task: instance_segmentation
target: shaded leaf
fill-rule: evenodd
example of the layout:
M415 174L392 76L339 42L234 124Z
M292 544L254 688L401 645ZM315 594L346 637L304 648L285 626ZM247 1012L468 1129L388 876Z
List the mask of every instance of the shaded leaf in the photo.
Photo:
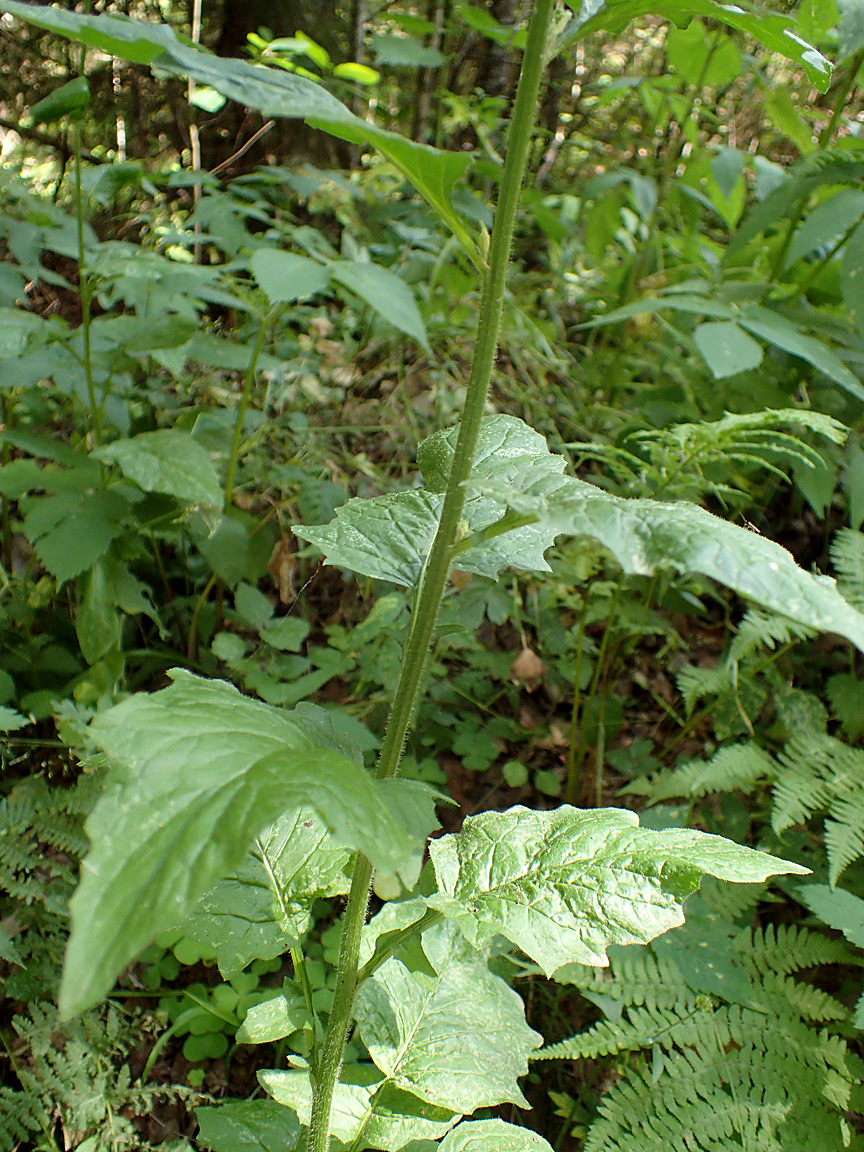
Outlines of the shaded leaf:
M61 584L93 566L107 551L112 541L123 532L122 520L130 508L125 499L116 492L110 490L81 494L69 493L29 499L24 522L25 535L34 543L39 559Z
M310 808L302 808L284 815L258 836L238 868L215 884L199 901L183 929L191 938L214 949L220 971L227 980L256 959L271 960L298 944L311 924L310 909L315 900L347 893L351 884L344 871L350 855L347 850L334 844L326 827Z
M704 873L736 882L755 882L780 873L805 873L806 869L717 837L685 829L641 829L635 813L616 809L583 811L566 805L549 812L533 812L521 807L466 818L462 832L433 841L429 847L440 891L426 900L458 925L469 941L479 946L497 934L504 935L538 963L548 975L568 962L606 966L609 944L644 943L684 922L682 903L698 887Z
M374 1063L394 1084L432 1104L465 1114L506 1101L526 1106L517 1082L527 1071L528 1057L543 1040L525 1024L522 999L487 968L484 957L468 944L451 924L441 923L427 930L423 939L424 951L437 974L435 978L408 971L398 960L389 960L363 984L357 997L356 1014L360 1033ZM490 1050L496 1053L495 1061L489 1058Z
M251 261L251 268L257 282L272 304L302 300L325 290L329 284L330 276L328 268L307 257L270 248L259 248L254 254Z
M825 885L810 884L799 887L794 895L831 928L841 932L848 941L860 948L864 948L864 900L847 891Z
M372 1084L336 1083L330 1120L330 1133L347 1146L362 1133L362 1146L383 1149L387 1152L399 1152L409 1141L426 1138L438 1139L460 1118L449 1110L432 1105L390 1083L380 1081ZM308 1124L311 1112L312 1091L308 1072L265 1070L258 1073L259 1080L267 1092L282 1104L295 1110L304 1124Z
M214 1152L291 1152L296 1146L300 1133L300 1127L296 1114L290 1109L269 1100L251 1100L247 1101L227 1101L216 1107L203 1107L196 1109L195 1115L200 1127L195 1141Z
M411 336L426 350L430 351L424 324L412 290L401 278L387 269L369 262L351 261L340 261L330 264L330 271L334 279L363 299L384 319L395 327Z
M217 474L208 451L190 434L175 430L161 430L144 433L97 448L91 455L100 460L117 464L125 476L133 481L146 491L167 494L189 502L221 507L223 495Z
M380 786L360 764L321 743L320 728L311 736L301 718L245 697L225 682L203 680L177 669L171 687L150 696L141 694L98 716L89 731L114 766L105 792L87 823L92 848L82 867L82 880L72 901L72 929L61 991L61 1009L65 1017L85 1009L107 991L119 971L161 931L183 922L209 887L241 863L254 836L285 812L311 805L339 844L362 850L382 871L401 872L409 888L415 881L417 847L386 806Z
M697 326L693 335L696 344L715 378L720 379L760 366L763 356L762 347L733 321L721 321L714 323L704 323Z
M864 400L864 386L829 347L820 341L803 333L790 321L769 309L752 305L741 314L739 323L751 332L779 348L806 361L859 400Z

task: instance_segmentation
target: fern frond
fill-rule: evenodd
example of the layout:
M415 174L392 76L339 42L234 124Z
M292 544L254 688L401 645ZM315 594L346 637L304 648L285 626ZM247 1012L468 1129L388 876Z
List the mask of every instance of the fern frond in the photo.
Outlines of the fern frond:
M753 742L725 745L708 761L695 760L686 762L673 770L659 774L652 782L648 801L654 803L671 798L695 798L718 792L742 791L749 792L776 774L776 763Z
M842 940L829 938L818 932L796 925L768 925L764 930L758 928L737 937L734 943L734 948L740 959L755 977L768 973L783 975L827 964L854 964L855 956Z
M830 556L837 574L838 586L845 599L858 610L864 611L864 533L847 528L843 528L835 535L830 547Z
M574 1059L591 1059L627 1051L637 1051L657 1044L664 1048L696 1044L699 1035L697 1019L711 1013L697 1007L687 1011L679 1007L655 1008L630 1008L626 1018L615 1021L601 1021L577 1036L542 1049L532 1055L531 1060Z

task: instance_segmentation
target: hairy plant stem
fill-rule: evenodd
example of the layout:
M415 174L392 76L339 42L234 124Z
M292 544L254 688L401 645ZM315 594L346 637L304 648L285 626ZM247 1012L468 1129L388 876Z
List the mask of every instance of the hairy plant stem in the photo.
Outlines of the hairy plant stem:
M497 349L507 274L517 209L530 148L554 0L534 0L519 83L510 124L505 161L490 245L489 264L484 276L477 337L459 433L439 523L415 603L399 679L377 767L379 779L396 776L424 676L435 624L457 545L466 495L464 484L470 477ZM314 1086L307 1152L328 1152L330 1112L349 1029L357 984L360 941L367 910L372 867L365 855L355 854L352 884L345 912L334 998Z
M91 426L94 441L97 446L102 442L102 407L97 401L92 369L91 340L91 311L92 295L89 281L85 269L84 204L81 174L81 122L75 121L73 125L73 136L75 179L76 225L77 235L79 291L82 310L81 324L83 347L83 364L90 408Z

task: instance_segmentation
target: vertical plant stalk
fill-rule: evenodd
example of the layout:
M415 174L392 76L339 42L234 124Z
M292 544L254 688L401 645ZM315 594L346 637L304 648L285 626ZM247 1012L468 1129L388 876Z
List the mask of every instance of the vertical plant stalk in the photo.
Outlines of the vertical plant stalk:
M463 484L469 480L497 350L504 296L516 215L530 148L552 14L555 0L534 0L517 93L510 122L507 149L490 245L489 264L484 276L477 337L459 433L439 523L416 599L399 679L377 766L378 778L397 776L404 745L413 717L442 597L449 577L467 493ZM330 1113L350 1024L356 990L360 942L368 904L372 867L364 855L355 853L351 888L345 912L334 998L314 1086L307 1152L328 1152Z
M83 347L83 363L90 410L92 435L97 446L102 442L102 407L97 401L92 368L91 333L91 316L92 292L85 266L86 257L84 231L84 198L81 174L81 125L78 119L73 124L73 136L75 180L76 221L79 289L82 311L81 323Z
M243 384L240 401L238 405L228 462L227 466L224 493L223 511L227 512L232 502L236 469L242 441L245 418L256 377L258 363L270 324L277 312L275 308L262 321L259 327L248 365L244 374Z

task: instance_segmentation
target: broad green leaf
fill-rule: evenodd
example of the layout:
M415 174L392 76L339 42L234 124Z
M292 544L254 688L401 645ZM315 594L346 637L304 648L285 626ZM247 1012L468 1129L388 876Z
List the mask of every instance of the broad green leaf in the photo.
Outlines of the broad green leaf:
M435 978L408 971L399 961L390 959L362 985L355 1005L359 1031L373 1061L391 1082L431 1104L465 1114L507 1101L526 1106L517 1079L526 1073L529 1056L541 1042L540 1036L526 1025L521 998L488 969L484 958L451 925L442 921L424 933L424 950L437 974Z
M426 901L456 923L469 941L479 947L497 934L505 936L539 964L548 976L568 962L606 966L609 944L645 943L684 921L682 902L697 889L704 873L735 882L758 882L778 873L804 874L809 870L717 837L686 829L655 830L640 828L637 814L620 809L579 810L566 805L553 811L535 812L521 807L466 818L461 833L434 840L429 847L440 892Z
M272 304L293 302L307 298L325 290L330 282L330 276L328 268L307 257L272 248L259 248L254 254L251 261L251 268L257 282Z
M713 20L745 32L768 49L800 64L812 84L820 91L826 91L830 82L831 64L819 52L796 35L794 19L762 10L753 13L736 4L720 4L710 0L609 0L598 10L594 6L585 8L588 19L574 21L572 30L568 30L560 43L562 48L597 31L620 32L632 20L648 15L658 16L684 27L694 15Z
M146 491L167 494L189 502L221 507L224 495L209 453L197 440L188 433L176 430L161 430L142 433L132 438L119 440L96 449L91 455L100 460L117 464L125 476L133 481Z
M837 0L841 18L838 30L839 34L839 51L838 62L842 62L857 53L864 45L864 3L860 0Z
M437 68L446 61L444 55L436 49L424 45L410 36L397 34L376 34L371 37L370 47L378 65L400 66L414 68Z
M294 527L294 535L313 544L324 553L327 562L376 579L386 580L399 585L412 586L418 578L436 531L443 497L420 490L386 495L372 500L353 499L338 509L334 520L322 527Z
M30 338L45 325L45 321L39 315L19 309L3 307L0 310L0 361L6 358L13 359L22 354Z
M720 379L760 366L763 356L762 346L731 320L699 324L693 332L694 341L715 378Z
M214 572L224 580L229 586L233 587L246 576L249 565L249 531L246 524L232 514L221 514L208 532L198 537L198 547Z
M387 1152L399 1152L409 1141L438 1138L449 1130L460 1117L449 1109L437 1107L385 1081L378 1081L371 1084L337 1083L330 1120L330 1133L345 1146L349 1145L362 1134L361 1147L383 1149ZM286 1105L296 1111L303 1123L308 1125L311 1113L312 1091L308 1072L265 1070L258 1073L258 1079L267 1092L282 1105Z
M685 28L671 27L666 40L667 58L674 68L692 87L723 87L740 75L742 67L741 54L731 39L725 36L717 40L713 35L709 36L701 22L696 18Z
M395 327L411 336L428 352L429 346L424 324L411 288L393 272L369 262L349 261L340 261L330 264L330 271L334 279L360 297L367 303L383 318Z
M161 931L184 922L204 893L242 862L254 837L285 813L308 805L326 823L337 844L362 850L382 871L401 872L409 888L416 880L417 847L388 806L387 794L361 765L322 743L322 727L311 728L289 713L249 699L224 682L204 680L176 669L172 686L150 696L139 694L96 718L89 733L113 766L106 791L87 823L92 848L82 867L82 881L72 901L72 930L61 991L61 1010L68 1017L95 1003L126 964ZM427 792L425 803L427 814L433 804Z
M849 942L860 948L864 948L864 900L843 889L833 888L826 885L808 884L795 889L795 897L832 928L841 932Z
M820 341L801 332L797 326L776 312L760 306L752 306L741 313L739 323L751 332L779 348L808 362L859 400L864 400L864 384L850 371L830 348Z
M832 579L805 573L782 547L763 537L722 520L692 504L621 498L564 474L564 458L550 453L542 437L513 416L494 416L484 421L464 513L468 532L453 562L460 569L494 577L506 565L538 570L547 568L543 553L559 535L587 536L605 545L627 574L652 575L663 568L705 575L758 602L808 626L842 635L864 650L864 616L842 600ZM367 500L353 500L338 510L335 520L323 528L295 528L295 534L319 546L329 562L366 574L411 585L419 579L433 536L458 429L438 433L421 446L417 457L432 491L413 491Z
M438 1146L439 1152L552 1152L551 1145L542 1137L530 1129L513 1125L501 1120L465 1121L452 1130Z
M91 567L105 554L111 543L123 531L122 522L130 507L118 493L109 490L82 494L68 493L27 500L23 531L34 544L39 559L61 584Z
M284 991L278 995L251 1006L236 1034L237 1044L258 1044L274 1042L285 1037L309 1024L309 1016L303 995L298 991L290 996Z
M269 1100L250 1100L246 1101L227 1101L215 1107L196 1108L195 1115L199 1125L196 1143L215 1152L291 1152L296 1146L300 1133L300 1126L296 1114L290 1109Z
M347 850L334 844L326 827L311 809L300 808L283 816L259 835L237 869L222 879L200 899L184 927L185 934L214 949L221 974L228 980L256 959L270 960L297 945L311 924L310 908L316 899L346 894L351 884L344 870L350 856Z

